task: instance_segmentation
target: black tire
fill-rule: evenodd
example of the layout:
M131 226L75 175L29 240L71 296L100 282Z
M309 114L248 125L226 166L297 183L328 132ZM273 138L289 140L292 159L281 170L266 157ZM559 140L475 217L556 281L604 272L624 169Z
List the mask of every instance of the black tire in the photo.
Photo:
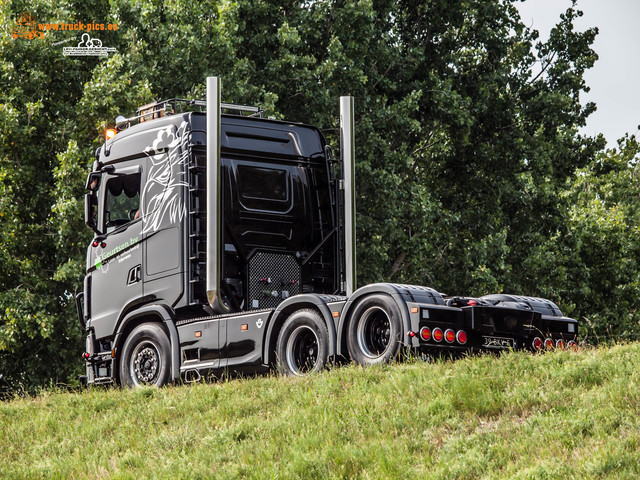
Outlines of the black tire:
M396 303L391 297L381 294L373 294L365 297L357 303L351 315L347 330L347 346L350 357L356 362L364 366L389 363L397 358L402 345L403 331L400 311Z
M170 345L168 337L164 331L158 324L146 323L136 326L126 339L122 349L122 354L119 367L121 385L126 387L133 388L145 385L163 386L169 382L170 378L171 364Z
M328 335L327 328L322 318L316 311L309 309L302 309L291 314L285 322L279 334L276 349L278 370L281 374L289 376L302 376L323 370L327 362L328 354Z

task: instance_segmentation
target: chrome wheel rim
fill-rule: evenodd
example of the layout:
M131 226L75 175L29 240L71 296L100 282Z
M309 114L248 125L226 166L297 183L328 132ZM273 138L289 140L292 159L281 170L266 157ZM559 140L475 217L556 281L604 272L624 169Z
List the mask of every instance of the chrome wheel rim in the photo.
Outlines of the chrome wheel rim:
M138 386L148 384L155 384L158 380L162 364L158 345L154 342L147 340L138 344L132 353L129 364L130 375L135 385Z

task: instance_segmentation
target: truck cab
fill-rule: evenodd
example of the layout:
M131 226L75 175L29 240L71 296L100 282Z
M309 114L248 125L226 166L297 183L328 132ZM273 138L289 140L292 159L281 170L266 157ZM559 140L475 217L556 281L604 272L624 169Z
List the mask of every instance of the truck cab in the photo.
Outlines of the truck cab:
M160 305L170 310L174 321L219 315L273 309L289 297L303 293L337 295L340 291L340 277L336 189L331 152L320 130L311 126L262 118L260 114L247 115L242 106L228 106L230 114L221 116L220 170L222 249L220 296L226 310L215 311L208 301L206 287L207 214L206 209L206 114L200 111L166 114L168 108L174 113L185 101L174 100L141 107L137 124L125 125L97 151L92 174L88 175L85 215L86 224L94 230L95 237L88 248L82 321L101 350L110 352L117 348L116 336L128 314L150 305ZM107 362L94 377L112 377L111 362ZM216 348L222 352L236 351L221 338Z

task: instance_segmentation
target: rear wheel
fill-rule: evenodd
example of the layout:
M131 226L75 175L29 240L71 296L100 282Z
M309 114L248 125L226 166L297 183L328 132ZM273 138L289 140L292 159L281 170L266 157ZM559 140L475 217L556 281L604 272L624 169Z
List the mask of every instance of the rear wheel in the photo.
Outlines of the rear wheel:
M277 365L280 373L290 376L302 376L323 370L326 364L328 355L328 333L325 323L316 311L309 309L304 309L295 312L288 317L283 326L278 337L277 346Z
M402 325L400 313L396 303L391 297L380 294L373 294L364 298L356 305L347 329L347 343L348 351L352 359L362 365L370 365L387 363L396 359L400 351L402 336Z
M135 327L124 342L120 364L120 380L122 385L131 388L146 385L162 386L170 381L170 344L166 334L158 324L146 323Z

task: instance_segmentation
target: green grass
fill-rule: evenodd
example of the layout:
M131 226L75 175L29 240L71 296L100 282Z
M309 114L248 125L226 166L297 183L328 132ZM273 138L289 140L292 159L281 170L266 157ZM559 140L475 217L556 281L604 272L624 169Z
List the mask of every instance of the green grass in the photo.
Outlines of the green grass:
M316 478L409 479L506 478L529 479L640 478L640 344L628 344L576 352L558 352L542 355L511 353L498 357L486 356L429 364L418 362L364 369L350 365L301 380L274 376L168 388L131 391L113 389L74 393L43 392L36 397L0 403L0 476L4 478Z

